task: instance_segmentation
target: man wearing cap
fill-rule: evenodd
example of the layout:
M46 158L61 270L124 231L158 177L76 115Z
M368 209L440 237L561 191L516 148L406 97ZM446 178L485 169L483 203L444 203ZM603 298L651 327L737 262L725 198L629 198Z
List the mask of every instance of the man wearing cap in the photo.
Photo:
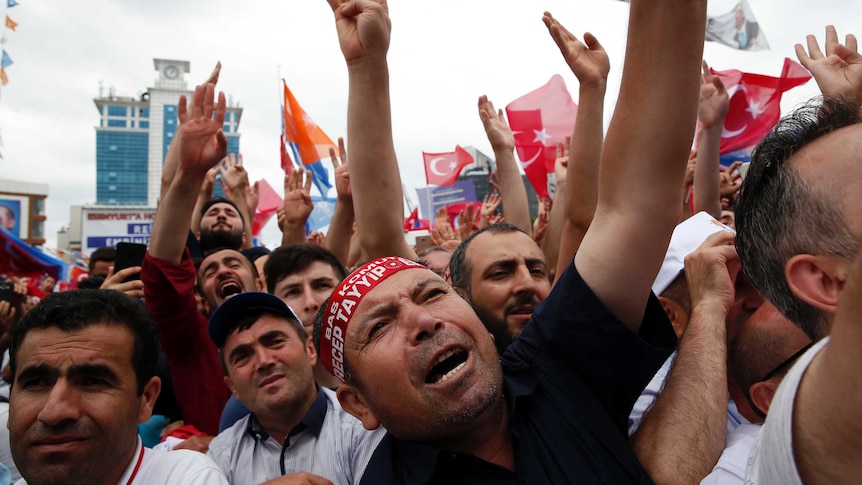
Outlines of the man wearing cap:
M208 453L227 475L233 485L255 485L286 475L301 473L313 483L323 478L337 484L358 483L375 448L386 432L382 429L367 431L358 420L342 409L333 391L315 384L312 369L318 358L313 343L296 316L284 302L269 293L249 292L232 297L215 310L209 321L209 335L219 351L226 375L225 382L234 395L252 412L216 437L210 444Z
M612 120L601 159L601 184L595 217L572 263L500 360L490 334L468 303L432 271L404 258L382 257L363 266L341 282L317 317L314 331L322 361L343 383L336 392L343 407L371 430L385 425L388 432L363 475L363 483L494 482L507 483L651 483L630 448L624 424L636 398L677 342L661 306L650 291L678 217L678 196L695 121L706 10L704 1L689 2L632 0L627 53L618 110L626 114ZM351 163L373 158L384 171L398 167L392 148L387 62L390 22L385 2L376 0L330 0L349 75L348 140ZM578 41L547 13L543 20L559 44ZM647 225L643 213L656 214ZM678 46L672 52L662 46Z
M743 324L761 306L762 298L740 273L740 266L733 244L733 232L705 212L701 212L679 224L675 230L661 270L653 286L680 339L679 351L663 365L636 403L629 420L633 449L652 478L658 482L680 480L684 483L697 483L708 474L721 454L727 436L739 425L749 422L736 410L736 404L728 400L727 347ZM739 405L748 406L744 399Z
M226 151L226 141L221 130L225 107L223 94L214 102L214 87L209 85L195 90L191 113L187 113L185 96L181 96L179 107L180 126L176 134L179 150L169 151L168 156L180 156L179 163L165 161L167 166L177 166L177 171L165 193L154 221L150 246L142 264L141 278L144 283L145 302L161 331L161 345L167 357L185 424L192 425L212 436L217 434L220 414L231 393L221 378L221 368L217 352L206 332L207 319L199 312L195 297L195 279L209 308L214 309L229 296L246 291L260 290L262 286L254 267L237 248L213 249L203 260L197 275L186 244L194 204L207 170L222 160ZM214 227L227 224L227 210L215 204L207 210L218 212L212 215Z

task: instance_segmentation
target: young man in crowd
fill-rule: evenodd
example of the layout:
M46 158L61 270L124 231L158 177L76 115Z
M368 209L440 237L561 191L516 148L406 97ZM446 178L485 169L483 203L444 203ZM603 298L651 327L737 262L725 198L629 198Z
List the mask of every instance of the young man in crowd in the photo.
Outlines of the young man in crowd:
M286 479L293 474L308 474L327 479L336 484L358 483L375 448L386 431L382 429L367 432L360 422L341 408L334 392L315 383L312 371L317 359L312 340L295 314L277 297L268 293L248 292L233 297L216 309L209 322L209 334L220 353L226 376L225 381L237 398L252 412L220 434L210 443L209 454L224 471L233 485L256 485L282 476Z

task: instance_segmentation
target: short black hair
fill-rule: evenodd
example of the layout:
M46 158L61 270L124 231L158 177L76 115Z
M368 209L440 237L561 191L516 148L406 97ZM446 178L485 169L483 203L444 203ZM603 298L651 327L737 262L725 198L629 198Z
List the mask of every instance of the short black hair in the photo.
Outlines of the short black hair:
M264 266L264 271L268 293L273 293L278 283L286 277L302 271L315 262L319 261L330 265L339 281L343 280L347 274L345 268L334 254L321 246L309 243L298 243L280 247L270 253L269 258Z
M451 283L453 287L461 288L469 293L470 289L470 282L471 270L466 257L466 252L470 243L479 235L486 232L493 234L497 234L519 232L526 234L523 230L510 223L500 222L485 227L473 233L461 242L452 254L449 265Z
M116 325L128 328L134 338L131 360L136 376L138 396L142 394L145 386L158 372L159 331L146 308L139 300L113 290L83 289L50 294L22 318L13 331L10 346L10 368L14 377L17 363L17 354L24 339L30 331L54 328L67 332L83 329L93 325Z
M90 256L88 264L88 269L91 275L97 262L108 262L113 263L116 259L116 248L107 246L105 247L101 247L95 250Z
M218 196L212 198L203 204L200 213L201 217L203 217L211 206L220 203L224 203L232 206L237 213L245 224L245 220L241 212L235 203L224 197Z
M846 100L817 97L781 120L761 141L753 154L749 170L742 184L735 208L736 245L743 268L753 284L780 312L797 325L813 340L818 340L828 333L828 317L824 312L796 297L791 290L785 276L785 267L790 258L798 254L830 254L852 259L858 250L858 243L852 234L840 209L842 196L832 188L817 187L805 180L793 163L788 163L792 156L816 140L839 129L862 122L858 106Z

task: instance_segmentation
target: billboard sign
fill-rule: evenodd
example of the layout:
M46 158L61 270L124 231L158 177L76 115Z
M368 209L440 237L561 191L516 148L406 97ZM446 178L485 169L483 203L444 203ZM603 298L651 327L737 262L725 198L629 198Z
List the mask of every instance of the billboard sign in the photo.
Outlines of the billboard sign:
M149 245L153 221L156 213L156 209L144 208L131 209L125 208L88 208L84 207L82 215L81 250L87 254L101 247L115 247L118 242L129 242Z

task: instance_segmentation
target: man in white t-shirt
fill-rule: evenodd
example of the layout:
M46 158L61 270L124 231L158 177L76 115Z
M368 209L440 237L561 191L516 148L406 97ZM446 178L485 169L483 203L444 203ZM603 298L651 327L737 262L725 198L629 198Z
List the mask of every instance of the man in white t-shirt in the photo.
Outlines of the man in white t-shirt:
M13 458L23 478L17 483L36 485L74 482L101 485L141 483L152 484L227 484L226 479L216 465L203 454L190 451L163 453L143 448L136 427L150 418L161 384L156 376L158 353L158 331L142 303L121 293L108 290L79 290L51 294L25 316L14 329L10 349L10 363L13 375L8 422Z
M857 39L849 34L842 45L833 26L826 29L825 55L812 35L807 37L808 51L800 44L795 47L801 63L812 73L826 100L815 100L786 117L761 141L754 154L736 206L737 245L742 262L753 283L777 308L815 341L830 335L805 354L787 375L771 404L770 413L749 459L748 483L857 483L862 472L862 440L862 380L857 369L862 368L862 327L858 323L862 269L858 251L862 235L862 115L862 58L857 51Z

